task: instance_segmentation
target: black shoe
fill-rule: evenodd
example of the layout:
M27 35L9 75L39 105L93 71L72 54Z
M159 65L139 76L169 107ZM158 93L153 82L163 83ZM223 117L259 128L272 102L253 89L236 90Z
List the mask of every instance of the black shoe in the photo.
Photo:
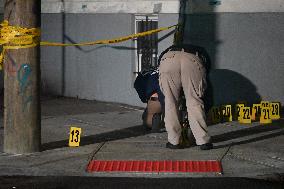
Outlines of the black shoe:
M181 145L180 144L174 145L169 142L166 144L166 148L173 149L182 149L185 148Z
M203 150L208 150L213 149L213 144L211 143L207 143L200 145L200 149Z

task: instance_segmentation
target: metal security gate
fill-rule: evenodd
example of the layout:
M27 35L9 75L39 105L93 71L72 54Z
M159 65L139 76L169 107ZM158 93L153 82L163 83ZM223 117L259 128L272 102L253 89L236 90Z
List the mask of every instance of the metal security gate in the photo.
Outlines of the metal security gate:
M158 35L156 32L155 34L149 35L143 37L137 38L137 67L136 72L138 72L152 69L156 67L157 67L157 63L158 45ZM136 17L136 32L142 32L150 30L157 29L158 27L158 22L157 17L143 16L138 16L140 17Z

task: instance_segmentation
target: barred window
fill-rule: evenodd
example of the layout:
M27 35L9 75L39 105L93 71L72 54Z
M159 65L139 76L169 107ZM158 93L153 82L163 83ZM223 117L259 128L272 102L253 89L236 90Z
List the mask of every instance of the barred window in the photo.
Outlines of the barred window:
M143 37L137 38L136 43L137 54L136 59L136 72L147 71L153 68L157 67L158 41L158 33L153 34L149 35ZM136 33L142 32L150 30L157 29L158 27L158 17L156 16L136 16L135 19L135 23Z

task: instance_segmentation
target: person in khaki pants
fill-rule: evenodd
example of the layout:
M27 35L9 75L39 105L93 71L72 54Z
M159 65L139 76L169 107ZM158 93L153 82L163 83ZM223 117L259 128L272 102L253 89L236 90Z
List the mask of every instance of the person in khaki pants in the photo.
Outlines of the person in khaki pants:
M159 82L160 88L165 97L165 125L168 135L168 142L166 145L167 148L176 149L184 148L178 143L181 136L181 127L178 116L178 102L181 88L183 88L186 101L187 110L189 123L197 145L199 145L201 150L208 150L213 148L213 144L211 143L207 128L206 119L204 108L203 98L206 87L206 70L200 57L197 50L190 48L186 48L182 46L171 46L160 56L159 77Z

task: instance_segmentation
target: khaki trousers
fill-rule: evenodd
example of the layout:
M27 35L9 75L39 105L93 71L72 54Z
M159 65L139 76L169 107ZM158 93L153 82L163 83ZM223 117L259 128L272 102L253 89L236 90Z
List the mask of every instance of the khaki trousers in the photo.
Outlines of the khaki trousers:
M200 59L196 55L188 53L181 51L169 51L162 57L159 69L159 83L161 90L164 94L165 98L165 116L164 120L166 129L168 133L168 141L175 145L179 143L179 139L181 135L181 127L178 116L178 100L180 93L181 87L183 88L185 96L189 122L192 132L196 140L196 145L201 145L210 142L210 137L208 134L206 122L206 118L204 110L204 104L201 98L204 94L206 87L206 71L202 64Z

